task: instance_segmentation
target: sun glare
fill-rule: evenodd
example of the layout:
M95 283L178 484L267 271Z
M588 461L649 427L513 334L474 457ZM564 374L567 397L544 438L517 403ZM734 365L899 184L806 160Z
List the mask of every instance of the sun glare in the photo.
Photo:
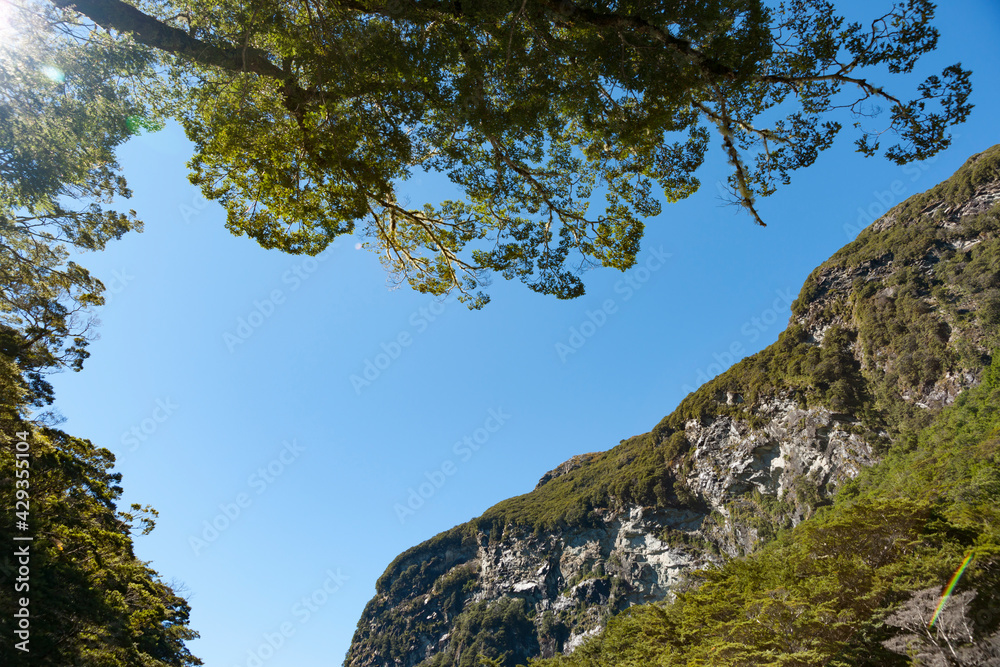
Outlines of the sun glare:
M18 9L10 0L0 0L0 50L6 50L14 47L14 43L20 33L20 22L17 15Z
M15 9L8 0L0 0L0 48L7 48L10 46L9 41L15 37L17 31L14 22L14 17Z

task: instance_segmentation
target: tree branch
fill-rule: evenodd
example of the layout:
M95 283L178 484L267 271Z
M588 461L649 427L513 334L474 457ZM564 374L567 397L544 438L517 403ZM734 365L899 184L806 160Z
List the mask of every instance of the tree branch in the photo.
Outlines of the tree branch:
M55 6L76 11L85 16L104 29L130 34L140 43L187 59L202 65L217 67L231 71L254 73L287 82L289 75L269 60L266 52L251 47L219 46L207 43L140 11L122 0L51 0Z
M573 20L599 27L608 27L649 36L677 50L695 64L711 74L728 78L734 78L736 74L732 68L704 54L692 46L691 42L676 36L654 25L637 15L606 14L578 6L570 0L541 0L539 4L551 12Z

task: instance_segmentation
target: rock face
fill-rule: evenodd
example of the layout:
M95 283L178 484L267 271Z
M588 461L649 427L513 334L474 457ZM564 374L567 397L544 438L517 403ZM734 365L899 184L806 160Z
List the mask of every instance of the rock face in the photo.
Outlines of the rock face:
M619 509L598 511L599 519L593 527L570 527L556 534L538 536L514 529L506 532L500 540L491 540L487 533L478 533L474 540L464 539L465 549L445 548L439 552L421 551L413 555L427 562L439 560L441 574L423 595L405 598L396 608L404 611L408 626L426 628L402 662L387 661L377 649L365 656L348 657L348 664L371 665L395 664L416 665L446 647L450 641L447 589L437 582L462 576L467 594L463 607L504 598L524 599L531 611L541 636L536 654L545 657L576 647L585 637L601 629L609 614L625 607L664 599L686 570L709 563L702 549L658 537L664 526L686 527L694 533L705 517L702 513L686 509L662 510L633 506ZM376 614L372 629L379 633L394 632L394 627L381 627Z
M484 518L456 528L402 554L386 571L361 619L345 664L352 666L476 665L476 654L505 655L507 666L576 649L614 614L630 606L667 599L686 573L720 559L747 554L779 529L802 521L842 484L878 460L880 452L976 382L987 359L987 340L998 324L976 310L1000 309L1000 261L969 250L998 244L997 208L1000 196L1000 149L972 158L953 179L897 207L810 275L794 308L789 328L774 346L738 364L691 395L655 429L606 452L577 456L542 477L534 492L518 498L517 512L488 512ZM636 489L652 468L647 493L614 486L595 501L593 493L549 526L521 517L572 487L596 483L588 475L610 457L617 457L613 470L635 468ZM640 469L640 460L663 461L653 466Z

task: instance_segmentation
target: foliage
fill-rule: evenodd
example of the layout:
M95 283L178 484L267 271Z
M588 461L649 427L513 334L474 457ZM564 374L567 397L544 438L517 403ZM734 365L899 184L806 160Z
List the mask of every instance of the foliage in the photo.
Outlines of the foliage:
M502 501L479 518L436 539L435 548L416 547L386 571L385 582L395 580L422 555L462 545L473 559L476 537L498 543L504 535L521 538L588 526L603 511L632 503L656 507L688 507L705 515L699 538L665 529L658 537L676 547L708 552L717 544L727 551L734 525L740 527L742 543L760 549L753 557L698 576L672 607L637 607L613 619L605 634L551 665L714 664L900 664L901 657L884 645L896 630L885 625L885 616L919 589L942 585L969 548L979 549L974 568L966 573L967 585L981 591L973 601L974 617L989 616L1000 568L992 556L999 522L990 499L1000 497L1000 473L997 465L998 355L990 362L986 346L996 347L997 328L979 308L999 285L1000 221L996 210L949 220L946 226L930 215L898 223L906 202L889 216L897 222L867 232L810 275L795 306L793 322L774 345L744 360L691 394L649 433L629 438L611 450L584 457L528 494ZM835 411L838 423L877 447L883 463L844 483L832 501L830 488L804 474L793 480L781 499L752 491L726 500L726 516L713 514L687 486L695 454L684 430L690 419L706 424L726 416L755 429L767 424L758 407L776 396ZM914 396L935 389L947 374L983 381L944 411L914 407ZM990 149L971 161L936 192L969 191L962 183L1000 163L1000 149ZM586 608L549 620L549 633L538 631L539 642L564 641L567 626L579 630ZM865 556L865 548L885 551L884 561ZM583 572L572 583L603 575ZM447 624L437 626L429 637L447 632ZM381 617L393 628L401 617Z
M840 413L884 453L889 441L910 442L935 413L914 406L903 395L926 389L948 373L978 375L989 361L982 348L998 335L984 318L968 316L1000 283L1000 211L991 212L965 217L944 229L932 218L921 218L884 229L867 231L811 274L796 303L797 317L770 347L744 359L691 394L648 433L623 440L616 448L595 455L529 493L503 501L463 528L471 537L478 529L498 538L507 525L517 525L539 533L571 525L588 525L600 510L630 504L697 507L699 502L684 481L688 442L683 431L688 420L709 420L728 415L758 428L764 421L753 409L760 401L775 396L793 397L804 406L822 406ZM930 192L966 191L972 175L994 174L1000 161L999 146L971 160L948 181ZM933 258L930 270L917 270L901 264L882 278L859 280L834 293L820 283L832 275L867 276L873 262L905 261L908 266L916 258ZM778 507L760 527L765 535L776 534L787 518ZM979 241L965 252L943 251L970 238ZM731 392L744 400L731 404L719 399ZM823 329L822 341L812 340L811 329ZM816 495L804 481L800 493ZM821 499L813 497L806 504L814 507Z
M69 15L30 2L21 9L11 5L9 34L0 48L0 323L23 334L24 349L14 351L23 367L65 366L78 370L89 353L85 350L92 323L90 308L103 303L101 282L70 258L72 252L103 250L108 242L142 226L132 211L123 214L107 207L113 199L131 196L113 151L141 126L156 126L147 102L153 101L151 59L129 44L96 35L85 44L59 26Z
M157 573L134 555L132 536L137 526L144 535L152 529L156 511L134 504L129 511L118 510L121 474L111 472L115 456L109 451L55 429L43 427L24 418L26 380L10 377L19 372L15 358L0 354L0 403L5 408L0 416L0 497L14 499L15 486L28 490L30 543L12 542L15 531L13 501L0 520L0 538L7 544L30 544L30 589L13 595L19 562L9 549L0 561L0 629L7 639L0 648L0 663L19 664L27 657L31 664L94 667L141 665L152 667L202 664L184 645L198 635L188 627L189 604L171 587L161 581ZM30 654L24 654L14 648L15 611L20 596L30 599ZM29 443L30 459L16 459L14 444L20 440ZM10 338L16 335L8 329L3 332Z
M451 628L448 647L425 663L426 667L478 667L484 658L490 663L504 667L513 667L524 662L529 656L537 654L538 648L534 625L528 617L528 603L523 599L503 597L498 600L478 602L468 606L454 621Z
M804 405L815 403L826 405L836 411L863 414L867 407L864 382L859 364L851 351L855 333L843 327L833 326L826 331L821 345L814 344L803 325L792 324L779 335L778 341L764 350L735 364L729 371L711 380L683 400L675 411L664 420L669 428L680 428L690 419L700 420L712 415L727 414L742 416L754 423L754 415L746 413L748 407L769 396L788 394L797 396ZM743 403L734 405L720 405L716 397L729 392L743 396Z
M971 199L979 187L1000 179L1000 162L998 158L1000 147L995 146L970 157L954 177L923 193L907 200L896 209L895 214L900 222L905 223L914 220L932 204L936 207L941 206L947 208L966 202Z
M431 636L440 637L440 624L456 615L474 589L477 581L477 564L472 561L476 554L477 544L474 533L465 526L457 526L397 556L376 583L377 595L367 604L362 618L378 617L390 631L375 631L361 621L352 643L368 654L377 654L400 660L418 647L422 639ZM413 599L414 591L431 592L432 606L424 606L425 600L423 596ZM438 612L438 620L433 619L432 609Z
M477 589L479 565L475 560L457 566L437 579L432 588L432 595L442 596L441 608L451 615L459 613L469 594Z
M541 533L561 527L588 525L595 521L594 510L628 504L661 505L679 504L672 488L675 476L670 467L673 449L663 447L664 433L656 432L624 441L617 447L591 459L578 468L553 479L530 493L503 501L490 509L475 521L479 529L494 531L513 524Z
M450 551L475 553L475 541L460 527L455 527L436 536L418 547L414 547L397 556L383 575L376 581L376 590L380 593L393 593L392 587L400 578L400 572L405 569L408 581L414 586L428 589L442 576L451 569L452 563L443 559L436 561L428 561L420 557L423 550L427 548L446 552Z
M8 550L0 562L0 628L6 638L0 651L0 663L93 666L174 666L202 664L184 644L198 635L188 627L189 604L133 551L132 531L150 532L156 511L136 504L124 512L116 506L122 492L111 452L31 418L32 411L54 400L46 375L64 368L81 369L93 323L93 308L103 303L103 284L70 258L73 253L102 250L108 242L141 227L133 212L119 213L108 206L130 194L115 158L115 149L139 128L154 129L158 123L147 105L156 102L150 57L126 40L114 40L96 34L81 42L81 31L67 26L74 16L42 4L4 5L10 26L0 47L0 493L6 500L27 493L29 542L13 542L15 515L12 499L0 521L0 536L6 544L29 545L30 580L20 579L21 560ZM30 654L15 648L16 611L22 597L30 602ZM30 458L17 458L14 447L19 442L28 443Z
M794 0L772 8L760 0L714 0L696 3L650 2L616 5L566 0L476 0L465 3L355 0L334 3L218 0L140 2L138 12L120 0L50 0L58 7L71 7L106 31L126 33L159 53L174 55L175 79L184 94L178 113L196 148L191 179L227 208L229 230L286 252L314 254L362 224L367 244L395 279L435 295L455 290L474 308L489 300L481 289L493 274L522 281L535 291L572 299L585 291L579 270L594 264L623 269L634 265L646 219L699 188L695 172L705 158L712 131L718 134L731 169L731 196L761 224L754 202L788 181L792 171L811 165L841 130L838 109L849 108L858 116L878 116L878 103L889 106L883 126L862 128L855 144L866 156L881 152L896 163L925 158L950 145L949 127L964 120L971 110L969 73L956 64L921 83L910 101L865 78L870 72L909 73L938 42L930 0L901 0L868 24L846 21L827 0ZM406 179L427 172L442 172L462 193L457 200L410 204L405 193ZM900 142L882 149L882 136L896 136ZM592 206L595 193L603 194L603 205Z
M834 503L751 556L694 574L694 587L680 593L671 604L636 607L611 620L604 633L568 656L530 662L539 667L671 665L846 665L905 664L900 656L887 649L898 627L910 627L898 619L916 603L914 595L932 585L937 592L970 549L976 559L961 582L958 603L974 610L997 607L996 573L1000 564L1000 510L994 502L1000 492L1000 354L979 386L969 391L920 434L916 450L892 452L883 463L864 471L838 494ZM963 633L995 632L998 619L990 616L985 624L964 626Z
M743 361L689 395L666 421L666 427L680 428L685 421L723 413L737 414L752 422L754 415L745 413L758 397L778 394L793 396L805 405L819 403L854 416L873 430L908 436L926 424L930 415L902 397L926 390L946 374L978 373L987 361L984 349L999 342L992 314L1000 282L996 268L1000 263L1000 208L962 217L953 224L942 225L938 214L911 218L928 207L946 207L962 203L956 193L968 194L1000 173L1000 146L974 156L946 182L901 204L888 215L893 224L867 230L809 275L793 307L793 321L774 345ZM738 406L720 405L716 397L727 392L740 394L746 401ZM847 290L831 291L830 284L839 276L857 277ZM806 331L826 328L819 346ZM967 243L972 247L959 253L953 249Z
M434 594L441 594L456 590L463 590L468 586L469 582L475 580L478 569L478 563L471 562L456 567L443 575L436 580L432 589Z
M962 221L968 230L954 230L940 224L946 209L967 202L980 186L1000 178L1000 144L970 157L952 177L925 192L911 197L891 210L886 217L892 224L878 227L871 226L862 231L856 240L835 253L823 266L832 267L853 268L877 261L896 260L902 264L915 263L926 259L930 249L943 249L944 242L969 233L976 234L978 216L971 216ZM929 217L922 217L923 212L931 213Z

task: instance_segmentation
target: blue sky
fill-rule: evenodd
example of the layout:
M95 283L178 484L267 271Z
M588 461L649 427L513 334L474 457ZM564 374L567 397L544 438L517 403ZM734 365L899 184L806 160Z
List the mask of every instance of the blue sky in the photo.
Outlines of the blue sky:
M225 230L221 208L203 200L185 178L190 146L177 126L132 140L120 153L145 230L82 260L110 287L99 335L85 369L53 378L66 429L115 452L127 502L151 503L161 514L154 533L136 538L138 554L184 591L193 608L191 623L203 636L190 647L210 667L304 667L341 664L364 605L374 593L375 581L398 553L511 497L531 490L544 473L575 454L603 450L650 428L706 377L777 339L805 277L883 209L948 177L969 155L999 142L998 65L992 48L1000 36L1000 8L986 0L964 0L939 7L940 47L919 68L922 76L957 61L974 70L974 113L951 149L928 163L900 167L853 153L849 135L759 207L769 227L762 229L734 208L721 206L715 182L726 174L717 146L701 174L703 189L649 222L637 266L625 274L603 269L587 273L587 296L567 302L533 294L519 283L493 282L491 305L474 313L452 299L441 303L405 288L390 291L376 257L345 237L317 261L266 250ZM410 181L411 199L444 197L439 181ZM847 15L869 19L877 9L852 1Z

